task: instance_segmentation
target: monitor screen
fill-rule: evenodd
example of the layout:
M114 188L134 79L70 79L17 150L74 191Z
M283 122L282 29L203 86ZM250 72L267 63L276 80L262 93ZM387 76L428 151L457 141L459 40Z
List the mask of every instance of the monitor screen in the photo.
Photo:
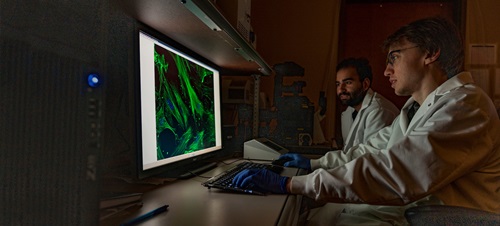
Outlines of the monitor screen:
M139 98L140 118L138 128L140 132L139 138L141 145L139 145L139 176L143 178L155 174L162 174L169 177L174 177L178 174L182 174L181 170L190 170L210 154L222 149L221 128L220 87L219 71L213 67L203 63L194 57L173 47L173 42L160 35L153 36L151 32L139 30Z

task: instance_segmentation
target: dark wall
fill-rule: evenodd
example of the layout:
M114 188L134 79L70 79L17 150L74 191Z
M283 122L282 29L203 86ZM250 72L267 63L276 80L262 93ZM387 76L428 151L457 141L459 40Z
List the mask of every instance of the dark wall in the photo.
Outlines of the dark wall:
M439 15L453 20L454 6L452 2L446 1L440 2L406 2L402 3L396 2L375 3L349 4L345 5L341 22L343 28L341 33L339 59L346 57L366 57L370 61L374 75L372 87L375 91L380 93L396 104L397 107L401 108L408 98L396 96L388 81L388 78L384 76L386 54L381 48L384 39L395 31L400 27L412 21L426 17Z

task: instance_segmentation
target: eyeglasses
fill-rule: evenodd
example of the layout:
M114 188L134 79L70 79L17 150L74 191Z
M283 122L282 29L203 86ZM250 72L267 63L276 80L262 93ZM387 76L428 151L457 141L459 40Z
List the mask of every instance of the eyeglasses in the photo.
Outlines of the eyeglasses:
M414 46L412 47L411 47L395 50L389 52L387 56L386 63L386 65L389 64L393 65L395 61L397 58L398 57L392 54L397 53L399 53L404 50L420 47L418 46Z

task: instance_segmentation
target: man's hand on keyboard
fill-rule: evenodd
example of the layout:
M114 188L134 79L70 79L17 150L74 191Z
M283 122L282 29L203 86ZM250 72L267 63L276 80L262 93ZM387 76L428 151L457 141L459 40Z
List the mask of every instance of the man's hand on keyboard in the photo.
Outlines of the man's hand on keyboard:
M312 170L311 169L310 159L307 158L302 156L302 155L295 153L287 153L280 156L279 159L287 159L288 161L283 164L283 166L288 167L295 167L304 169L308 170Z
M286 184L288 177L281 176L269 170L265 169L245 169L234 177L233 181L233 185L242 188L246 188L251 186L255 186L260 189L268 191L274 193L283 194L287 194Z

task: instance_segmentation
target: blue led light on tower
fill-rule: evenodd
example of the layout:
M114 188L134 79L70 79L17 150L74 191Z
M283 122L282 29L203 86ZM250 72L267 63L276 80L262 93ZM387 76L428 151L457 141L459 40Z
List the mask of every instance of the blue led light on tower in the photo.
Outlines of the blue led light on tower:
M92 73L93 74L89 74L87 78L88 85L93 88L94 88L98 87L101 83L101 80L99 75L98 74Z

